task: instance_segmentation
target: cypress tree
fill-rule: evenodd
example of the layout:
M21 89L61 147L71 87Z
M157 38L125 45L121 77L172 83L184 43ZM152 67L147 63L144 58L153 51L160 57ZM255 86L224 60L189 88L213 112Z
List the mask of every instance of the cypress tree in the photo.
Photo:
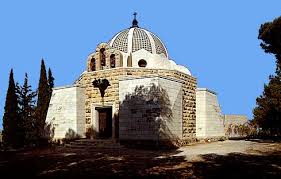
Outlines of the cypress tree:
M39 139L42 139L44 136L45 119L46 119L49 102L49 88L46 71L44 60L42 58L41 62L40 79L39 78L38 93L37 103L36 112L36 117L37 123L36 121L37 134Z
M54 85L54 77L53 77L51 69L49 67L48 72L48 80L49 94L49 99L50 101L51 97Z
M18 82L17 82L15 86L16 96L17 94L18 106L18 114L17 127L16 136L17 134L17 143L18 147L23 147L24 145L25 132L24 128L24 124L21 114L20 96L21 88Z
M18 99L16 93L16 88L13 75L13 69L11 69L9 79L9 83L6 98L3 120L3 138L4 146L16 148L19 147L19 142L17 133L18 131L18 123L19 119L18 110Z
M28 83L28 76L26 72L23 86L22 87L18 87L19 107L19 112L21 121L21 125L22 137L23 144L28 145L32 144L32 142L36 139L35 126L35 120L34 116L35 108L35 102L36 92L33 92L30 85Z

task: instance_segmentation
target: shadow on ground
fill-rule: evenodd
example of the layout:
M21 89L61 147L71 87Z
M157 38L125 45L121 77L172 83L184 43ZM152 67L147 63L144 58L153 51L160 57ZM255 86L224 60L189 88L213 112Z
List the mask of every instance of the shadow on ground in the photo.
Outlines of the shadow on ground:
M281 174L281 152L264 153L261 155L256 155L236 153L231 153L227 155L217 155L215 154L201 155L202 160L198 161L186 161L184 156L172 156L181 152L177 150L169 151L153 151L130 149L122 149L118 150L106 149L95 150L79 149L49 148L47 149L38 149L30 151L6 152L0 152L0 170L1 176L14 177L12 176L41 177L51 178L55 177L72 178L76 177L89 178L95 177L102 178L106 177L125 178L143 178L147 177L162 178L253 178L280 178Z
M236 153L231 153L227 155L218 155L214 154L202 155L203 162L194 162L193 165L194 175L198 177L207 178L267 178L281 178L281 153L279 152L277 153L265 153L261 155L255 155Z

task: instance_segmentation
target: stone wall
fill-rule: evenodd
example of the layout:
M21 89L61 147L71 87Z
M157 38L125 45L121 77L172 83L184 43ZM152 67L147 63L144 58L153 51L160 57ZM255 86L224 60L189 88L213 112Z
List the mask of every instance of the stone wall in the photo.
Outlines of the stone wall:
M240 127L238 126L247 124L248 120L247 116L243 115L225 115L223 116L224 122L224 127L226 135L230 137L241 137L241 134L237 133L239 132L235 130L234 131L235 127Z
M218 101L217 97L215 93L205 88L198 88L196 91L196 136L199 138L217 137L221 136L225 136L223 120L220 107Z
M120 105L119 98L119 80L125 77L168 77L183 81L182 86L182 92L183 96L182 101L182 121L183 139L195 138L196 126L196 105L195 100L196 96L195 92L196 86L196 79L189 75L173 70L156 69L138 68L118 68L96 71L90 72L86 72L82 74L75 84L84 88L85 88L85 111L85 122L87 128L92 127L92 104L98 104L107 103L112 104L115 110L113 111L117 117L118 116L119 106ZM106 78L111 84L105 92L105 97L102 99L98 88L94 88L92 84L94 80L100 78ZM115 123L115 121L112 122Z
M56 139L61 138L65 138L68 133L77 134L82 137L86 136L85 135L85 103L84 105L85 98L84 94L85 92L84 88L70 86L68 87L54 88L50 102L47 115L46 122L50 127L50 132L54 132L52 137Z
M119 115L120 125L119 136L120 140L169 140L182 139L182 81L168 78L158 77L143 77L137 78L125 78L119 81L119 88L120 106Z
M183 139L188 139L197 137L196 136L196 93L197 83L196 78L195 78L191 76L177 71L167 70L160 70L158 75L161 75L169 77L178 79L183 80L183 86L182 84L183 94Z
M224 115L224 122L225 126L228 126L232 124L238 125L242 125L248 122L247 116L243 115Z

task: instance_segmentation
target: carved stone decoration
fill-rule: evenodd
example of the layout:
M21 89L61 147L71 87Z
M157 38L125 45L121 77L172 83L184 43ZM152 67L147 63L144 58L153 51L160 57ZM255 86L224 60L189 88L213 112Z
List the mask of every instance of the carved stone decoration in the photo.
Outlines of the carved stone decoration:
M108 80L106 79L95 79L92 83L94 87L99 88L100 94L101 92L101 97L103 98L105 93L105 89L106 90L108 86L111 86Z

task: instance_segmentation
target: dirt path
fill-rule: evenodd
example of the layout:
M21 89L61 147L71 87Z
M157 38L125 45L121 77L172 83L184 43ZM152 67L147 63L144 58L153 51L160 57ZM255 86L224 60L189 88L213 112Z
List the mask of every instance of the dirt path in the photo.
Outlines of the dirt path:
M118 149L72 149L60 147L27 151L9 152L0 152L0 170L1 176L16 177L14 176L29 177L41 177L54 178L58 177L69 178L103 178L107 177L122 178L144 178L148 177L159 178L251 178L281 178L281 142L263 141L244 141L229 141L200 144L184 147L171 151L163 151L131 149L126 148Z

